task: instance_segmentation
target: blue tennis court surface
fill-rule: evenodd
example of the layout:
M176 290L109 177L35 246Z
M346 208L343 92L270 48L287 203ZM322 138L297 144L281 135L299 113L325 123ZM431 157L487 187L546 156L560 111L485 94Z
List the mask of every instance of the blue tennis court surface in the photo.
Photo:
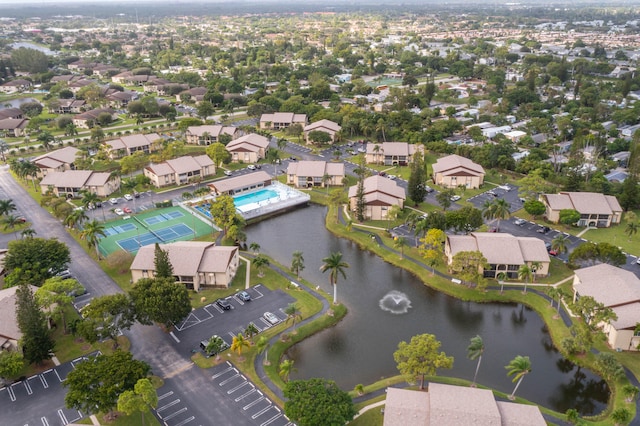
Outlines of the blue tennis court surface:
M129 252L137 251L140 247L152 244L168 242L188 235L192 235L194 231L188 226L182 223L157 230L151 230L138 236L118 240L117 243L121 248Z
M116 235L116 234L130 231L137 229L137 228L134 224L130 223L126 223L121 225L108 228L104 229L105 236L109 236Z
M169 211L171 212L164 213L144 219L144 222L148 225L154 225L162 222L179 218L184 216L183 212L177 211Z

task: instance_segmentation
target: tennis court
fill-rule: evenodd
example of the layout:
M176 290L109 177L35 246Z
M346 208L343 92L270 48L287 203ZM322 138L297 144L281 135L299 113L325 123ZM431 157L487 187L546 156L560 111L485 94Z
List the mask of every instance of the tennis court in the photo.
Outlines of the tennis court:
M105 224L105 237L100 239L99 248L102 254L106 256L115 251L124 250L134 253L142 246L158 243L165 243L177 241L184 241L212 234L213 228L205 219L179 206L175 206L141 213L122 218Z

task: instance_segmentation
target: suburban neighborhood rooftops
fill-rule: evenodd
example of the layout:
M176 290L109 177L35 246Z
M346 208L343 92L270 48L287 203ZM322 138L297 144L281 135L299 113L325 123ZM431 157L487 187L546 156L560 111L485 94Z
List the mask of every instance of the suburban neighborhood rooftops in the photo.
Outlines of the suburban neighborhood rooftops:
M366 153L375 155L375 154L395 156L408 156L412 155L416 152L418 145L410 144L403 142L384 142L382 143L368 143L366 149ZM376 152L376 145L378 148L378 152Z
M374 175L365 179L363 183L365 196L374 192L380 192L398 199L406 199L405 189L396 184L396 182L385 177ZM357 184L349 188L349 197L355 197L357 190Z
M81 151L74 147L69 146L53 151L49 152L39 156L32 160L35 164L47 166L51 166L51 168L56 168L62 163L68 164L72 164L76 159L77 154Z
M320 129L327 129L332 131L337 132L341 130L341 126L333 121L326 119L321 120L317 121L308 125L304 127L303 131L307 132Z
M213 272L225 272L234 254L239 248L232 246L215 246L215 243L209 242L185 241L180 241L167 244L160 244L160 248L168 253L169 260L173 268L174 274L178 276L192 276L200 271ZM155 245L148 245L140 248L131 266L131 269L142 270L155 270Z
M442 173L456 169L463 169L479 174L484 174L485 172L482 166L473 162L471 160L461 156L453 154L453 155L446 156L439 159L433 165L433 174Z
M588 192L562 192L558 194L542 194L546 199L549 206L552 210L572 209L584 214L606 214L610 215L614 212L622 212L622 208L617 200L614 196L605 195L600 193Z
M215 181L208 185L216 189L215 190L219 193L227 193L230 191L246 187L255 184L271 181L271 177L266 171L257 171L252 173Z
M290 162L287 168L287 174L310 177L322 177L327 174L331 176L340 175L344 175L345 171L344 163L334 163L323 161L311 161L303 160L298 162Z
M640 279L632 272L604 263L576 270L575 274L579 281L574 283L574 288L580 296L590 296L607 307L612 307L617 305L621 305L633 302L640 301Z
M262 148L262 149L266 149L269 145L269 141L266 137L253 133L251 133L240 137L230 142L226 146L227 150L231 151L244 148L253 151L257 151Z

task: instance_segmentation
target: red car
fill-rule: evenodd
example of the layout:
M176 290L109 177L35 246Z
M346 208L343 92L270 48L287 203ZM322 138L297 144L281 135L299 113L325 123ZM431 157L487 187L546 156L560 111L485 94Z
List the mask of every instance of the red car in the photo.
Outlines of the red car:
M128 214L132 213L132 209L128 207L124 207L123 210L124 212Z

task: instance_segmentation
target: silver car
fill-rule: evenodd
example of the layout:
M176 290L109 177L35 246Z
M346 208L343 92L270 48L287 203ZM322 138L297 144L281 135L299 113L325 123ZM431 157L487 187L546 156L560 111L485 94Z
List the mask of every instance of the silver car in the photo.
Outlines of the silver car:
M263 315L264 318L270 323L275 325L276 324L280 322L279 318L277 316L270 312L265 312Z

